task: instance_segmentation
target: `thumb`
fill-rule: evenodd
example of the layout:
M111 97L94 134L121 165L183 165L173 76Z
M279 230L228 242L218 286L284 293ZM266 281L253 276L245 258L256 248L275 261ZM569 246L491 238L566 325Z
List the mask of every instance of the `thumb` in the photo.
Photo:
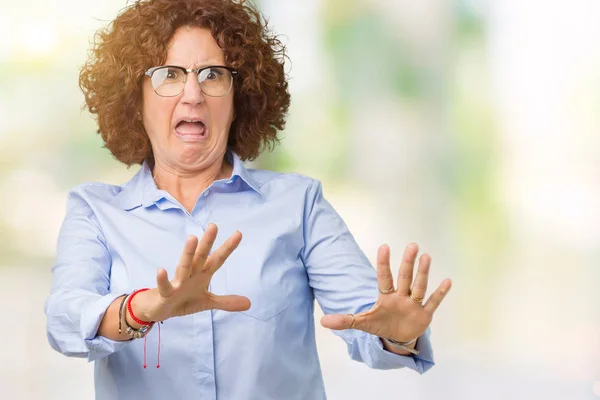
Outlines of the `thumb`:
M251 306L251 302L247 297L236 295L211 295L210 309L217 309L232 312L247 311Z
M168 274L166 270L161 267L157 272L157 286L161 297L165 298L170 296L172 292L173 287L168 278Z
M359 321L359 316L357 315L352 316L351 314L332 314L323 316L320 321L322 326L329 329L336 330L356 329Z

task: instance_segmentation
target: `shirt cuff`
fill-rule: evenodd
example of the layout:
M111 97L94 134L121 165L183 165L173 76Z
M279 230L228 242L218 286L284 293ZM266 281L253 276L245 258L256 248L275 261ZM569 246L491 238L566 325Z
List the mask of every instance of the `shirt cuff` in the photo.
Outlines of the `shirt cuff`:
M85 344L88 350L87 358L89 362L95 361L105 357L119 350L127 345L131 341L116 341L97 335L100 324L108 307L119 297L126 293L117 292L110 293L97 299L84 310L80 322L80 330Z
M377 369L394 369L406 367L416 371L420 374L423 374L430 369L434 365L433 352L430 339L430 329L428 328L424 334L419 337L416 344L416 348L419 352L419 355L399 355L385 350L383 346L382 339L374 335L370 335L370 341L369 352L372 359L377 361Z

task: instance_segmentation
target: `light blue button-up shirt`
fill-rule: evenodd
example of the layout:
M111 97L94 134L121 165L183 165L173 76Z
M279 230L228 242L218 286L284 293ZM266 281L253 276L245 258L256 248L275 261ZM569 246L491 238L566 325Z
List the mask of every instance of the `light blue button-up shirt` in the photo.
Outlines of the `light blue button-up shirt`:
M69 192L66 215L59 236L51 293L45 305L48 339L54 349L68 356L83 357L95 362L95 390L97 400L137 399L314 400L326 398L315 340L314 299L325 313L358 313L370 309L378 296L375 270L357 244L341 218L323 196L320 182L299 174L285 174L246 168L234 152L227 153L234 170L230 179L215 181L198 199L192 213L188 212L168 192L157 189L147 164L124 186L93 183L82 184ZM243 234L242 242L211 280L210 289L214 294L237 294L250 298L251 308L244 312L207 311L167 320L161 325L160 368L156 368L158 329L154 328L147 337L148 369L143 369L144 339L118 342L96 335L106 309L117 297L143 287L156 287L156 268L165 268L172 279L186 239L190 235L201 237L210 221L219 227L214 250L237 229ZM418 341L419 356L401 356L385 351L379 338L358 330L335 331L346 343L350 357L376 369L409 368L423 373L434 365L428 330Z

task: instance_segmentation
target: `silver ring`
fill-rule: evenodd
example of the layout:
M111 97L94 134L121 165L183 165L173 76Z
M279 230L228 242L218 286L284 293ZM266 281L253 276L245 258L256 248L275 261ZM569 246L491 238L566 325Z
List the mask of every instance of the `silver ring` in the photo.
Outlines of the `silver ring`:
M381 290L383 289L379 288L378 289L380 293L386 295L384 294L388 294L391 293L395 291L394 287L392 285L392 287L386 290Z

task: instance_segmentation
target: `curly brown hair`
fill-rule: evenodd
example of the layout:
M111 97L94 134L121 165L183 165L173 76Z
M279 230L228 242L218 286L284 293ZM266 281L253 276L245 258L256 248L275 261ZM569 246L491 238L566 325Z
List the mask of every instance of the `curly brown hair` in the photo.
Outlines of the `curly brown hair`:
M236 69L234 102L235 116L229 135L228 144L243 160L254 160L264 148L272 149L279 141L277 133L285 128L285 120L290 102L287 79L284 71L285 47L269 29L266 21L255 7L244 0L141 0L123 10L111 24L96 33L90 55L79 75L79 85L85 96L85 102L90 113L97 114L98 132L115 158L129 166L147 161L153 163L153 155L149 139L140 119L135 117L141 111L143 74L147 69L165 62L169 42L176 30L184 25L208 28L224 53L227 64Z

